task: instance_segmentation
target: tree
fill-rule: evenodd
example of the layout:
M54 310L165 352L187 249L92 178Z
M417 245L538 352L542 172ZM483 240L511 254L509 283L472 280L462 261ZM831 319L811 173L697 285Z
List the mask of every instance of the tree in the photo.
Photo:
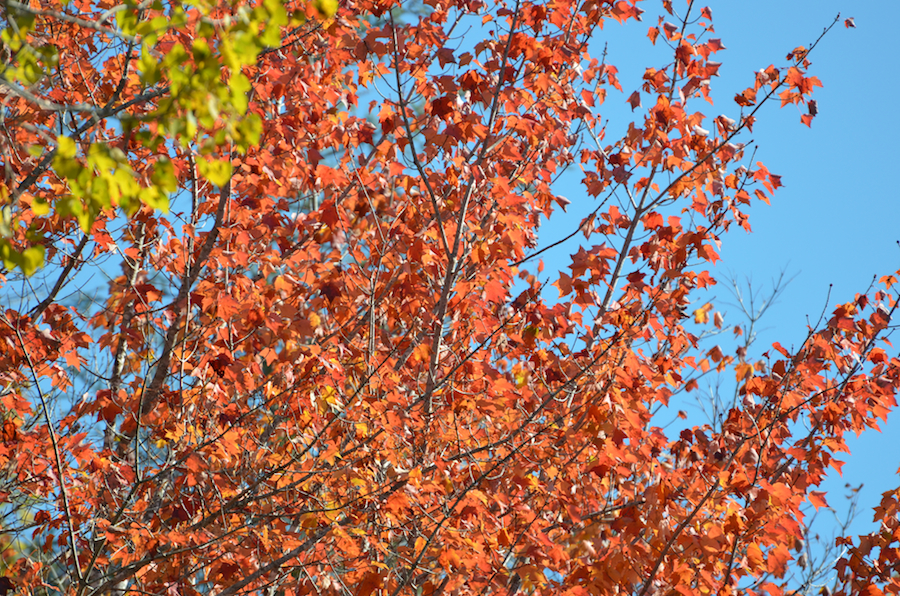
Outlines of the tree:
M3 276L0 367L3 412L2 527L22 547L4 557L8 577L22 593L111 594L668 594L812 594L825 586L843 594L898 592L898 493L887 494L875 512L883 530L859 540L844 536L823 566L801 561L811 512L827 503L818 486L828 468L840 469L845 432L874 429L896 403L900 363L884 346L898 298L892 275L822 318L798 350L753 351L747 325L729 323L736 343L721 339L724 317L702 298L720 237L731 225L750 230L745 206L768 199L781 183L742 143L767 102L805 106L805 125L816 115L809 58L815 44L756 74L717 117L705 116L720 49L709 10L665 0L646 37L670 57L646 70L641 88L624 90L596 42L605 25L641 18L637 1L393 2L387 0L222 2L7 2L3 14ZM536 235L542 218L569 204L553 184L564 170L576 170L597 205L574 231L588 242L564 267L545 270ZM733 377L735 392L716 420L667 436L654 413L696 391L701 376ZM635 118L622 138L609 142L601 115L614 90L628 97Z

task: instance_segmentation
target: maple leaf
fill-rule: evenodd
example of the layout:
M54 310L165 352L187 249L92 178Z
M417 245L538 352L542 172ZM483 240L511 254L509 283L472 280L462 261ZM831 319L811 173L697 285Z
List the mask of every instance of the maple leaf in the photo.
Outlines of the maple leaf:
M735 96L734 101L740 106L750 106L756 104L756 92L754 89L748 88L741 93Z
M693 312L694 322L698 324L703 324L709 322L709 316L708 314L713 307L712 303L708 303L703 306L697 309Z
M631 107L632 111L637 108L641 107L641 100L639 91L634 91L627 100Z
M484 285L485 298L487 301L492 303L505 302L507 294L506 288L500 283L494 280L491 280Z
M821 507L828 507L825 497L826 493L822 491L810 491L808 496L810 503L812 503L817 510Z

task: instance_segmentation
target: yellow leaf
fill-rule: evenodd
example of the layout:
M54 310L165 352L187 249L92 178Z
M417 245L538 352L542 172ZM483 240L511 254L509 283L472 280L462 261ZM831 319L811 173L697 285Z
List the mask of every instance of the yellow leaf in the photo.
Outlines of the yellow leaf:
M42 216L48 214L50 210L49 203L39 197L35 197L31 205L32 212L38 216Z
M424 537L418 537L415 542L415 549L414 549L416 554L422 552L427 542Z
M338 5L337 0L315 0L314 4L317 10L324 16L329 18L334 16L337 11Z
M693 313L695 323L700 324L706 324L709 320L709 312L713 306L711 303L707 303L707 304L700 308L696 309Z
M68 159L74 158L77 152L77 148L74 140L66 136L59 136L57 139L57 158Z

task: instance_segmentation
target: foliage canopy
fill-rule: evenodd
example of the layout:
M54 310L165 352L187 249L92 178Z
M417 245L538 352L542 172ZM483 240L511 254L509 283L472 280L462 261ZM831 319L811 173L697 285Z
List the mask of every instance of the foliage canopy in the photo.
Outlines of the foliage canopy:
M813 549L807 540L813 510L827 505L819 486L828 468L840 470L845 433L873 430L895 404L900 362L885 342L898 299L892 275L822 318L795 352L776 344L761 355L752 350L751 320L728 323L703 296L722 233L734 225L750 230L746 207L769 198L782 183L742 144L766 102L803 106L803 124L817 115L808 48L798 47L782 62L755 73L716 117L707 116L721 48L708 8L664 0L645 43L671 50L662 64L647 65L640 88L622 90L615 66L596 50L605 26L641 18L638 0L428 0L401 4L392 0L60 2L6 1L2 11L0 293L0 503L5 575L21 593L110 594L418 594L731 594L898 593L898 491L888 492L875 510L878 533ZM566 172L577 172L594 210L572 232L586 246L546 271L536 239L541 219L570 204L554 183ZM697 392L700 379L731 378L734 396L713 395L717 416L667 435L655 413ZM634 118L621 138L607 139L603 109L626 97Z

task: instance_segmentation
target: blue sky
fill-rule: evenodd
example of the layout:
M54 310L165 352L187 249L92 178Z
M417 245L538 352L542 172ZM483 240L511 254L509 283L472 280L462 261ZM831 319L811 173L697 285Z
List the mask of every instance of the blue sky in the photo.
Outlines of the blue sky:
M753 234L731 233L723 243L722 257L726 268L764 282L783 269L797 276L764 322L770 326L761 341L798 344L805 332L805 316L815 317L827 300L829 284L833 284L829 306L850 300L856 292L863 292L874 278L900 269L900 201L891 182L900 153L896 145L900 126L893 115L898 67L893 58L900 55L894 26L900 19L900 3L887 1L763 2L747 3L720 2L712 3L717 30L731 50L724 57L727 76L763 66L769 55L776 60L796 45L808 44L837 13L854 18L857 29L833 28L812 57L812 70L825 84L815 92L820 110L811 130L799 124L795 110L769 110L756 130L762 157L773 172L784 175L785 188L778 191L771 207L757 207L752 213ZM850 442L851 453L842 478L832 473L828 488L839 492L846 481L853 485L864 483L860 501L865 508L853 528L857 532L874 530L868 506L879 503L881 492L897 487L900 462L900 421L895 413L881 434L871 433ZM843 500L834 494L829 502L837 507Z
M731 98L753 82L753 72L772 64L784 65L786 54L800 44L808 47L841 12L841 20L814 51L810 73L820 78L825 86L815 91L819 112L811 129L801 124L797 107L778 108L777 102L763 110L751 138L759 148L757 156L773 173L782 175L785 187L778 190L771 206L759 205L751 209L752 235L736 229L723 238L722 259L712 271L717 278L750 279L753 287L765 291L783 271L793 280L762 321L757 354L777 340L787 347L799 345L807 331L807 318L814 322L827 305L828 311L866 290L874 277L900 270L900 204L891 183L899 153L897 145L900 129L893 105L897 96L900 47L894 29L900 20L900 2L885 1L759 0L752 2L708 0L695 6L711 6L716 33L727 49L715 57L724 64L712 85L716 105L701 109L711 119L721 113L735 117L739 111ZM879 502L881 493L897 486L900 460L900 422L896 413L880 434L873 432L853 441L842 478L833 473L827 485L831 506L844 507L844 483L865 485L860 497L861 513L851 531L858 534L874 530L870 508ZM663 66L668 60L665 46L652 47L645 36L648 26L656 24L660 4L647 1L643 23L607 23L591 52L598 56L607 43L608 62L618 67L624 94L611 92L600 111L610 122L606 142L612 142L634 117L624 101L637 86L646 66ZM575 184L564 183L557 191L574 201L569 216L558 218L557 214L540 230L542 246L567 235L595 205ZM550 272L565 267L566 255L575 252L580 236L544 258ZM716 291L717 304L730 299L724 288ZM856 29L845 29L842 19L854 17ZM675 2L676 8L684 10L685 2Z
M900 17L900 2L809 1L736 3L724 1L711 3L716 28L730 50L723 55L725 81L778 60L795 45L808 45L837 14L855 19L856 29L834 28L816 49L811 70L825 85L815 93L820 111L811 129L799 124L795 109L768 110L754 131L761 157L772 172L782 174L785 187L777 192L771 207L760 206L752 210L753 234L731 233L723 240L722 265L736 274L766 283L783 269L796 277L765 319L761 345L780 340L785 346L798 344L806 332L806 316L814 320L825 304L832 283L829 309L865 290L874 278L900 269L900 203L891 181L900 152L896 146L900 125L892 115L896 93L898 43L894 28ZM859 498L863 510L852 528L856 533L874 530L869 506L879 503L881 493L897 486L900 457L900 421L895 413L881 433L869 433L850 443L851 453L842 478L833 473L829 479L829 503L837 507L845 501L837 496L845 483L865 485Z

